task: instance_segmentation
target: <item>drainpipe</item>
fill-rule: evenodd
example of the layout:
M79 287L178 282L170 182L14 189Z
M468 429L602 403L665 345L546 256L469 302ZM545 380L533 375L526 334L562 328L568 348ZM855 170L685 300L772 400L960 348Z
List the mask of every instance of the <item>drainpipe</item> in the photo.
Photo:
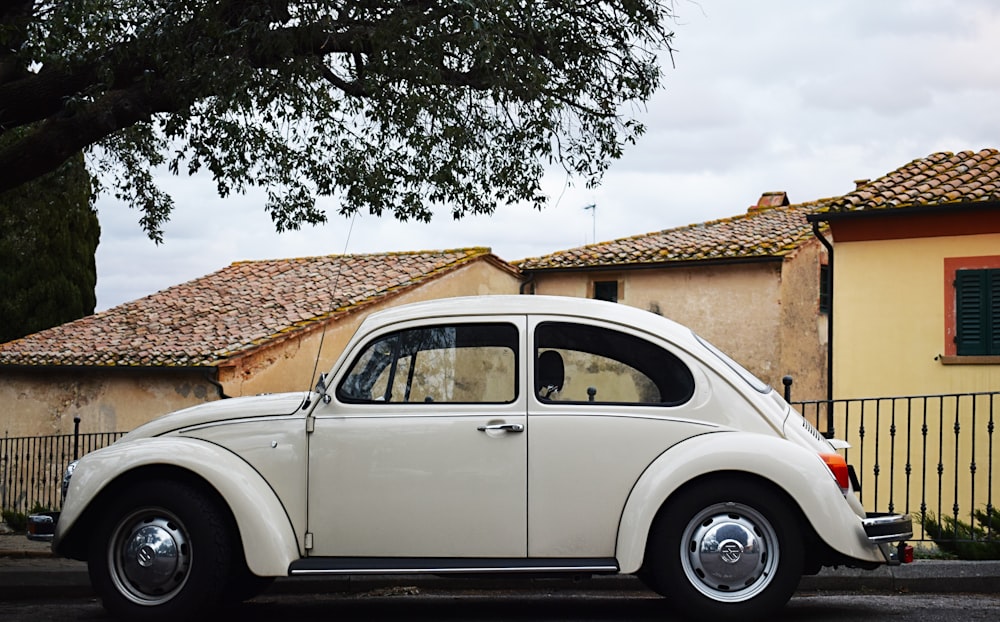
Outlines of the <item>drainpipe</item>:
M224 387L218 380L218 367L211 367L205 368L205 379L211 384L216 387L219 399L227 399L231 397L224 393Z
M529 273L525 279L520 285L519 292L522 295L529 295L534 294L534 285L535 277L534 273Z
M833 380L834 328L834 303L835 299L834 292L834 249L831 243L821 232L818 221L812 221L812 229L814 234L828 251L829 307L827 322L828 334L826 385L827 383L827 437L834 437L832 399L833 401Z

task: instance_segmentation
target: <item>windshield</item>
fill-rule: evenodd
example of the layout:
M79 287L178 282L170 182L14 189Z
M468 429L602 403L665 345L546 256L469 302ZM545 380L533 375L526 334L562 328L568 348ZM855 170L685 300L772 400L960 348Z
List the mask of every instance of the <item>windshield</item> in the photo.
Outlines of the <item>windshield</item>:
M755 390L761 393L770 393L771 387L759 379L730 357L709 342L705 340L695 333L692 333L697 340L735 372Z

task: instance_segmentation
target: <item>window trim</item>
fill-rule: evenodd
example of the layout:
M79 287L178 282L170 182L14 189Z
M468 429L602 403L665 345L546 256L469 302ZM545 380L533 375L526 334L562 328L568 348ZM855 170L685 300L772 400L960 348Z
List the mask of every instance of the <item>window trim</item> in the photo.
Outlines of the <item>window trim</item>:
M1000 356L985 355L958 355L956 340L957 328L956 288L955 284L958 270L977 270L1000 269L1000 255L984 256L944 258L944 354L938 358L942 364L991 364L1000 363Z
M601 298L597 298L597 288L598 284L605 284L609 285L614 282L615 286L615 300L608 302L620 303L623 298L623 283L621 279L617 278L597 279L595 278L590 281L589 292L591 299L603 300L607 301L607 299Z

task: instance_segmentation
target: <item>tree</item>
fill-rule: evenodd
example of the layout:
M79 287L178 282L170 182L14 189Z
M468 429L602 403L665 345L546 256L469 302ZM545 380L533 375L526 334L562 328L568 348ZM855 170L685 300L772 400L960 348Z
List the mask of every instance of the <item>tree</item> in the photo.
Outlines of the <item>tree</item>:
M268 190L266 207L279 231L326 220L315 198L332 195L342 215L361 210L428 221L435 206L447 205L456 218L472 213L491 213L496 205L526 201L540 208L547 202L539 184L545 167L555 163L590 186L598 183L611 162L644 131L633 115L662 81L656 54L670 51L670 0L328 0L7 0L0 5L0 132L25 127L25 135L0 149L0 192L54 169L78 150L88 149L95 172L122 199L142 212L141 226L157 242L174 203L155 185L154 170L164 164L175 174L209 170L222 197L258 185Z
M0 344L8 341L91 314L96 306L96 276L95 253L99 241L100 229L91 191L91 179L86 169L83 154L79 152L54 171L12 190L0 193L0 293Z

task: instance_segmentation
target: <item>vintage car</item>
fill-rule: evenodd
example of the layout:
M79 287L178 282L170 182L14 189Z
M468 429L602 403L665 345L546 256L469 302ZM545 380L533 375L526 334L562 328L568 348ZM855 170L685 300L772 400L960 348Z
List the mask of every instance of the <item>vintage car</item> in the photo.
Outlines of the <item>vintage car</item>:
M331 371L311 391L222 400L173 413L141 426L115 444L81 458L67 475L65 505L55 524L54 551L87 562L93 586L111 613L130 619L175 619L254 596L276 577L295 575L428 574L586 576L604 573L634 573L688 616L726 620L765 618L784 606L803 575L832 564L871 568L912 558L910 516L866 514L856 497L840 443L826 439L777 393L690 330L656 314L623 305L575 298L522 295L446 299L396 307L367 316Z

